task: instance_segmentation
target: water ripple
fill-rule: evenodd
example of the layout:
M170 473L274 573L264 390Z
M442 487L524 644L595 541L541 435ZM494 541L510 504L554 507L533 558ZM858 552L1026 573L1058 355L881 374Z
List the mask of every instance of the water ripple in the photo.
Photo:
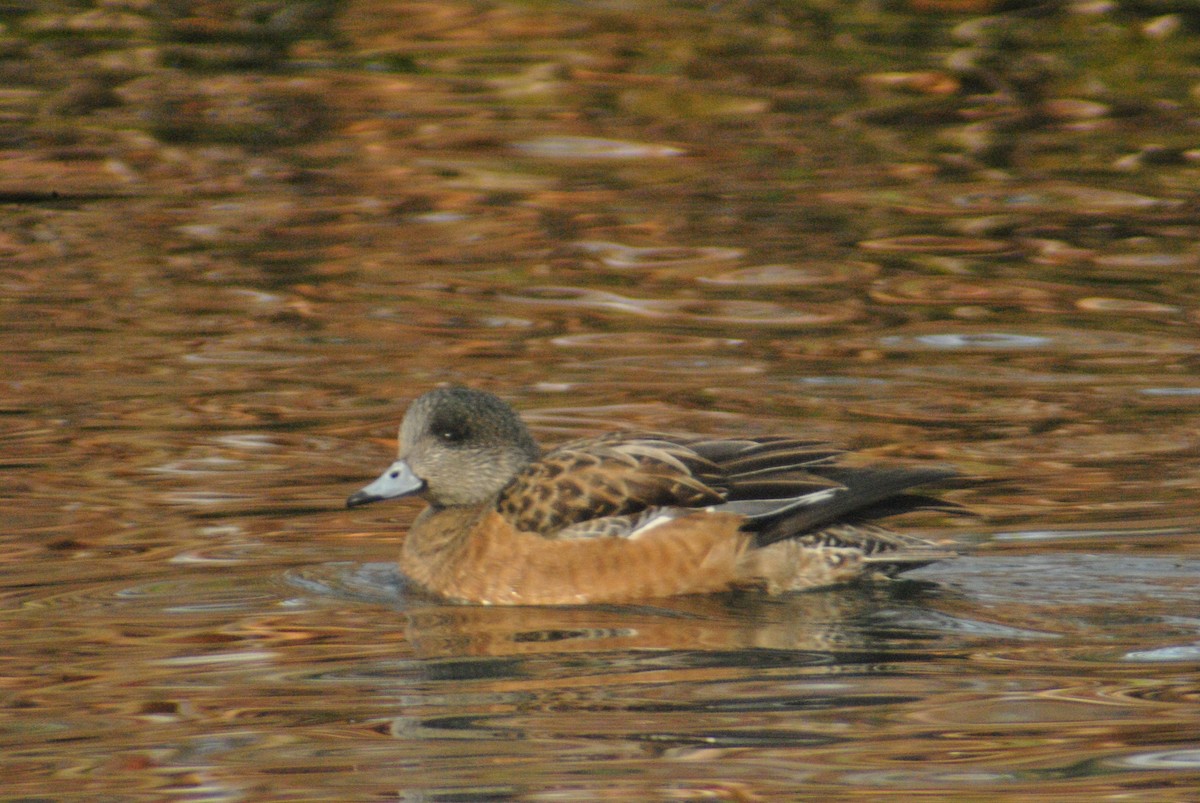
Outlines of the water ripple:
M1043 350L1067 353L1111 352L1158 353L1193 353L1197 346L1181 341L1154 336L1129 333L1076 329L1052 329L1023 332L990 331L986 330L885 335L878 342L889 348L914 351L934 350L991 351L997 352L1033 350Z
M560 348L594 351L619 351L630 350L639 353L690 352L740 346L745 342L739 339L697 336L655 332L630 332L574 334L552 338L549 343Z
M320 361L321 357L292 353L258 351L239 349L213 349L208 351L191 353L183 356L184 361L192 363L223 365L293 365L307 362Z
M547 136L512 143L512 147L523 155L551 159L597 159L630 160L668 158L683 155L686 151L672 146L602 138L575 136Z
M820 326L849 321L861 315L861 309L851 304L825 304L786 305L781 303L740 300L647 299L624 296L603 290L558 286L529 287L520 294L506 294L499 297L505 301L566 310L590 309L628 314L646 318L674 319L682 323L776 327L797 327Z
M718 357L702 355L683 355L668 357L651 355L643 357L637 356L617 357L586 361L584 365L588 370L605 371L629 371L702 376L714 374L721 377L750 374L760 374L766 372L766 363L733 357Z
M800 266L773 264L744 268L715 275L697 277L700 283L719 287L742 288L789 288L864 282L878 274L880 267L871 263L854 261L842 263L806 263Z
M1178 750L1153 751L1124 756L1107 762L1116 765L1123 765L1143 769L1183 769L1200 770L1200 749L1182 749Z
M582 241L574 244L577 249L596 257L601 266L618 270L665 270L685 268L689 269L736 261L744 256L744 251L739 248L674 246L658 247L633 247L613 242L591 241Z
M898 335L882 337L880 342L889 347L896 347L975 350L1009 350L1043 348L1052 342L1051 338L1015 333L993 332L978 332L974 333L958 333L932 334L912 336Z
M860 241L857 246L866 251L889 254L922 254L972 256L1012 256L1019 252L1018 248L1011 243L1002 240L944 235L903 235L892 237Z
M1193 662L1200 661L1200 641L1187 644L1163 647L1150 650L1141 650L1128 652L1121 656L1122 660L1134 662L1156 663L1167 662Z

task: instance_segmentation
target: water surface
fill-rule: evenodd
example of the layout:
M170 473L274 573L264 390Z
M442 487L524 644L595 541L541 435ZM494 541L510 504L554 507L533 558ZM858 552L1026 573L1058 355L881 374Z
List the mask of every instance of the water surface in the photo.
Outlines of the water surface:
M0 174L0 500L4 500L0 776L12 800L869 800L908 794L932 799L1193 800L1200 785L1200 477L1196 110L1196 15L1157 4L1048 6L918 2L682 5L397 3L16 5L1 12ZM443 381L489 388L512 400L546 444L622 426L700 433L797 433L867 450L876 457L955 464L977 483L945 492L977 515L911 525L963 545L966 557L913 572L904 582L771 599L745 594L608 607L499 609L445 604L406 584L393 562L417 506L405 502L346 512L343 499L385 466L405 403Z

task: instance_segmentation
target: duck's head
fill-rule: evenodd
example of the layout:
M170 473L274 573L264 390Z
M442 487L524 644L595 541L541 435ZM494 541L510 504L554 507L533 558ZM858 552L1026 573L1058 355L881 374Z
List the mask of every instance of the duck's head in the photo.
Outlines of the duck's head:
M431 391L416 399L407 410L399 431L398 459L376 480L350 496L346 504L351 507L387 499L419 495L438 507L482 504L495 496L520 471L538 457L540 451L528 430L512 408L498 397L488 392L460 387L446 387Z

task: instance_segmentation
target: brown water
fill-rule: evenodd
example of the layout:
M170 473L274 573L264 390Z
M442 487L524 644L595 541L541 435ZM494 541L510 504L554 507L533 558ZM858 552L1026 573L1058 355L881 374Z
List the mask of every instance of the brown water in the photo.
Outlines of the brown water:
M794 4L340 3L15 3L0 7L0 497L3 501L0 793L9 800L734 800L1019 799L1200 800L1200 303L1197 15L1162 2L1022 9L983 0ZM980 515L930 531L973 549L889 588L679 600L624 607L507 610L442 604L407 587L392 563L414 504L345 511L342 500L384 466L406 401L447 380L495 389L521 409L546 443L624 425L692 432L800 433L897 457L954 464L985 483L947 493Z

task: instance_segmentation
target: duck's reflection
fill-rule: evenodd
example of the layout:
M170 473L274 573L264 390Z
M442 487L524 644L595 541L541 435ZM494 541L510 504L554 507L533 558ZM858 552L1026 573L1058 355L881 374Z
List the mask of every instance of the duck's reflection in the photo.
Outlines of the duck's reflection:
M914 594L926 593L928 585L912 581L858 586L772 598L758 593L736 593L655 600L649 604L564 607L455 605L415 598L405 608L409 646L421 657L526 655L548 653L626 651L630 650L705 651L778 650L822 653L867 650L886 641L893 642L902 628L893 608ZM874 615L889 609L886 630Z

